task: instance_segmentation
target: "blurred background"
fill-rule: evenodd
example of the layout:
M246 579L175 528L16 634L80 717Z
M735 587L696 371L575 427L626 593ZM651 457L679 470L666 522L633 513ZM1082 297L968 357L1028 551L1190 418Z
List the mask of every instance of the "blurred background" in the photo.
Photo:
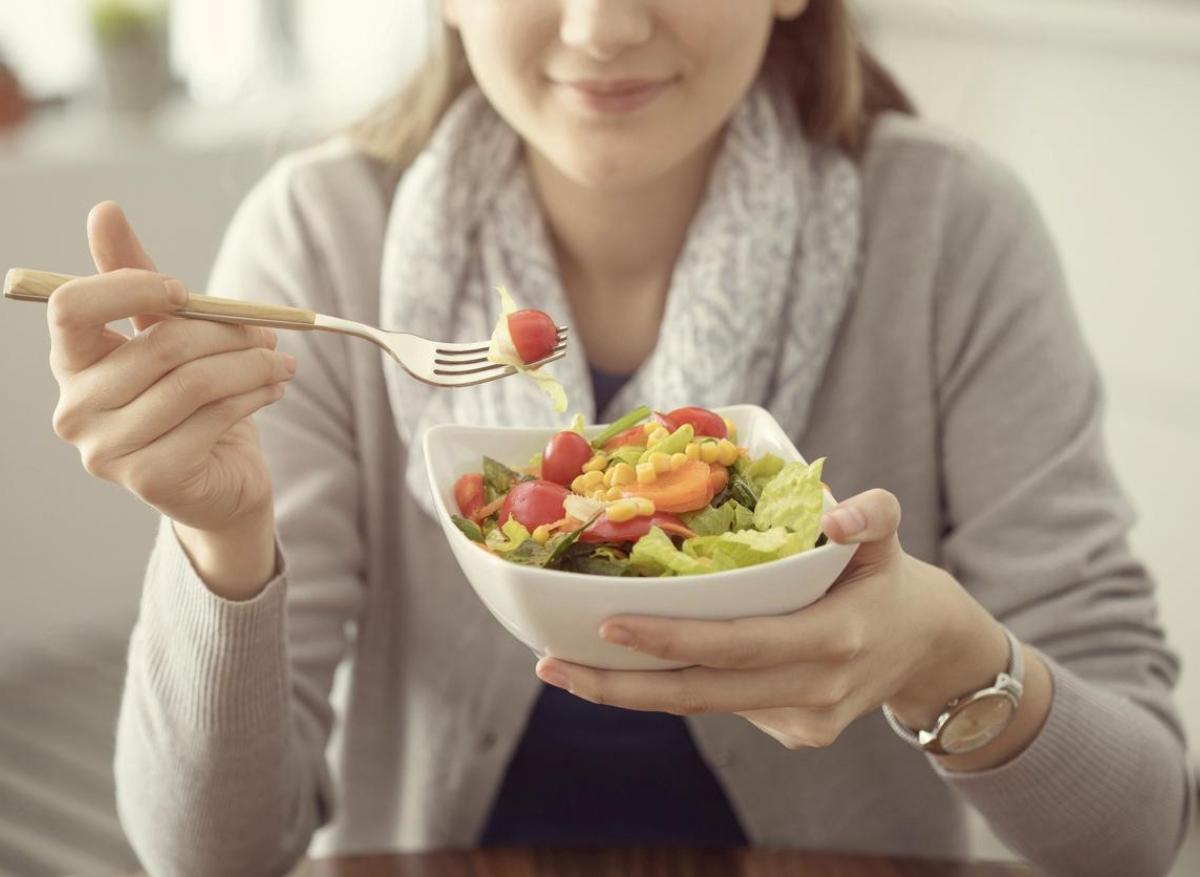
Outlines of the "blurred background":
M1200 594L1192 542L1200 483L1200 347L1193 335L1200 322L1200 0L856 0L869 41L914 97L923 115L977 141L1009 163L1032 189L1058 242L1080 318L1106 381L1111 456L1140 517L1132 541L1159 579L1163 623L1185 662L1178 698L1194 741L1200 738ZM244 193L278 156L345 125L392 91L418 61L433 27L424 0L5 0L0 18L0 269L21 265L69 273L91 273L83 222L91 205L108 197L121 202L160 268L202 291L225 224ZM137 866L116 822L111 773L113 730L127 640L154 531L155 514L123 490L86 475L75 450L56 438L50 424L58 393L49 368L44 306L0 301L0 411L4 411L0 485L0 874L106 874ZM1195 833L1176 875L1200 874L1200 844ZM983 857L1006 853L980 824L977 851Z

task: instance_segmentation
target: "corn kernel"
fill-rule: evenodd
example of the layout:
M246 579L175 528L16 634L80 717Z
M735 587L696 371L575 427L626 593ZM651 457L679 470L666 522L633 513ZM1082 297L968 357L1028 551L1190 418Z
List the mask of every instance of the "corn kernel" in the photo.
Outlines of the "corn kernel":
M596 470L590 470L579 477L584 479L585 486L590 490L595 488L603 484L603 472Z
M736 461L738 454L737 446L726 439L721 439L717 444L717 461L723 465L730 466Z
M659 427L648 435L648 439L649 445L652 446L659 443L667 438L670 434L667 430L661 427Z
M606 501L606 489L602 487L598 487L589 494L589 498L595 501L602 502Z
M584 475L577 476L572 482L571 487L572 491L579 494L585 494L587 491L587 484L586 486Z
M730 441L736 442L737 438L737 432L735 424L728 418L723 418Z
M672 471L676 471L682 468L689 461L685 452L676 452L670 456L670 467Z
M717 461L719 454L719 448L717 442L705 442L700 445L699 453L700 458L703 462L711 464Z
M605 492L605 499L609 501L613 501L621 499L624 494L620 486L610 486Z
M687 459L691 461L698 461L700 458L700 445L696 442L689 442L685 448L685 454Z
M613 472L612 485L633 484L637 479L636 471L631 464L624 462L619 462L611 471Z
M649 420L643 426L643 431L648 436L662 427L657 421Z
M656 482L657 475L654 466L650 461L644 463L639 463L636 468L636 479L638 483L645 484Z
M670 455L660 452L651 453L648 461L653 467L657 474L663 474L671 471L671 462Z
M606 514L609 521L616 523L630 520L637 516L637 505L631 500L627 499L623 499L613 503L607 507Z
M596 454L582 466L582 471L586 473L594 471L603 471L607 465L607 457L603 454Z
M634 497L632 499L636 507L638 516L651 516L655 513L656 509L654 501L646 497Z
M543 545L549 540L550 534L549 527L545 524L537 526L531 534L531 538L538 544Z

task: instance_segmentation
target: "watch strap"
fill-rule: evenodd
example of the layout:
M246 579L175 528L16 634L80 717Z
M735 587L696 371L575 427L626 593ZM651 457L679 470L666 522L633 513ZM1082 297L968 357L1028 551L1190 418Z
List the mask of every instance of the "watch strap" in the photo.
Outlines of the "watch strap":
M900 721L885 703L881 708L886 721L898 736L913 747L929 752L939 752L938 739L940 730L950 715L952 709L960 703L986 691L997 690L1008 692L1018 703L1023 693L1024 671L1023 651L1020 642L1006 626L1000 625L1010 644L1010 656L1007 670L1000 672L991 686L951 699L930 730L913 730Z

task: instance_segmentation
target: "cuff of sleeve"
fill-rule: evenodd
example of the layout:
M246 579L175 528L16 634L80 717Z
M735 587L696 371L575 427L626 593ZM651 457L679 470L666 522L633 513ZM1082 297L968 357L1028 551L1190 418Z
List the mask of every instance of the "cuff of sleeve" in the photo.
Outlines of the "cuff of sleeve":
M961 772L947 770L931 757L936 772L1005 834L1020 836L1044 826L1046 813L1073 813L1067 824L1090 828L1105 825L1123 796L1108 791L1132 788L1139 771L1144 742L1137 738L1138 723L1129 721L1129 712L1137 707L1087 684L1039 651L1052 679L1053 701L1042 729L1023 751L1006 763L983 771ZM1071 844L1072 837L1060 837L1062 844Z
M285 604L287 565L276 533L276 574L252 600L234 602L214 594L201 579L177 537L169 517L161 516L142 602L138 628L149 680L168 712L197 729L226 733L239 733L259 728L286 712L287 684L285 637Z

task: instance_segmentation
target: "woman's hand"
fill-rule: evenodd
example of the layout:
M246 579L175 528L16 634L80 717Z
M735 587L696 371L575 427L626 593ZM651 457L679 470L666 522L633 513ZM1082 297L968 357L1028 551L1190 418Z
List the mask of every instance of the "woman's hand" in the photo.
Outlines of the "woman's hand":
M48 300L47 315L51 341L50 366L61 392L52 423L57 436L78 448L86 472L124 487L189 531L199 554L224 543L229 558L265 541L274 563L272 487L250 414L280 398L294 368L294 359L273 349L277 341L272 330L165 316L185 303L183 284L158 273L117 205L107 201L93 209L88 220L89 245L99 274L63 284ZM108 323L130 317L137 333L131 338L107 327ZM219 558L205 557L210 570Z
M838 543L862 543L844 573L824 598L790 615L722 621L701 621L622 615L607 619L599 633L604 639L651 655L695 665L674 671L605 671L543 657L536 668L540 678L590 701L634 709L686 714L717 712L739 714L788 748L828 746L854 719L886 703L911 727L929 727L951 698L989 685L1008 664L1008 643L1000 625L945 572L905 554L897 537L901 509L893 494L874 489L843 502L821 521L826 535Z

